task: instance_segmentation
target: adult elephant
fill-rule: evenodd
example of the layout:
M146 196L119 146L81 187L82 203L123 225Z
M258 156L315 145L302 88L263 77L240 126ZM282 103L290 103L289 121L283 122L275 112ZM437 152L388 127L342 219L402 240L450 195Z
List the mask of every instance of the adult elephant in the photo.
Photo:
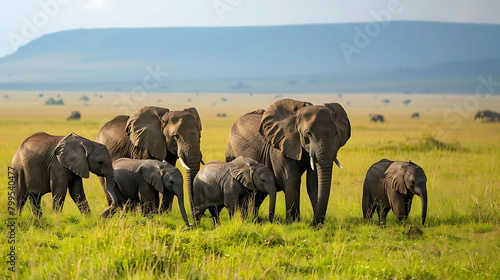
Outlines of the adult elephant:
M334 162L341 167L337 159L338 150L344 145L351 135L351 129L348 117L342 106L337 103L330 103L323 105L316 105L306 102L289 99L282 99L271 104L267 110L258 110L247 114L240 118L232 127L226 147L226 161L230 161L239 156L251 158L269 167L275 175L279 189L284 191L286 203L286 216L288 222L300 219L300 211L299 207L301 175L307 170L307 189L314 213L314 223L324 223L331 188L332 168ZM262 195L255 200L257 210L266 195Z
M114 184L114 175L110 155L105 146L72 133L66 136L55 136L41 132L32 135L25 140L18 149L13 158L12 165L16 173L15 192L18 213L20 214L27 199L29 197L33 206L33 213L40 217L42 213L40 204L42 195L52 192L54 210L61 212L68 189L71 197L77 205L80 211L84 213L90 211L83 188L82 178L89 178L89 172L106 178L107 187L111 188Z
M148 106L140 109L130 116L119 115L104 125L99 132L96 141L105 145L110 152L113 162L122 157L137 159L153 159L164 160L175 166L178 158L186 171L186 183L190 202L192 202L192 183L199 170L202 159L200 144L202 126L198 111L194 108L188 108L181 111L170 111L166 108ZM162 196L162 209L167 210L171 209L173 197ZM108 192L104 188L109 206L112 201ZM103 187L105 187L103 180L101 180Z

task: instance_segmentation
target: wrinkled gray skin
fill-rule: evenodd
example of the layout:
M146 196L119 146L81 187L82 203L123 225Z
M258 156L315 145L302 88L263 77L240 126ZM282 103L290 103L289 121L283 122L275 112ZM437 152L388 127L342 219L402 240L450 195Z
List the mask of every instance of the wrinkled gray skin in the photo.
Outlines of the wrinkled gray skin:
M236 207L240 208L243 218L246 219L251 198L255 197L254 193L263 193L270 196L269 211L269 220L273 223L276 200L276 188L274 175L268 167L253 160L247 158L239 157L229 163L217 161L211 161L201 168L194 181L194 210L193 214L195 223L199 223L202 216L207 208L211 212L215 225L219 224L219 212L226 206L232 219Z
M386 225L386 216L391 208L400 222L406 220L410 212L412 201L414 195L420 196L422 205L421 221L422 225L425 223L427 210L427 194L426 185L427 179L425 173L419 166L412 162L396 161L391 161L384 159L372 165L369 169L366 176L363 187L362 210L365 219L370 220L376 209L379 217L379 224Z
M80 112L76 111L72 111L70 115L70 116L67 117L67 120L80 120L81 116Z
M108 191L113 201L111 205L100 215L104 217L111 217L118 208L130 202L134 210L137 205L140 206L144 215L157 212L159 205L159 192L172 199L177 196L180 212L187 226L189 223L184 206L183 185L183 179L181 173L176 167L164 162L156 160L140 160L134 159L123 158L116 160L113 164L114 172L114 176L116 184Z
M371 122L382 122L383 124L384 120L384 116L380 114L369 114Z
M336 102L317 106L310 103L289 99L284 99L273 102L266 111L258 110L247 114L242 117L232 126L226 148L226 161L230 161L239 156L250 158L269 167L275 175L278 189L285 192L287 222L300 220L300 187L302 174L307 171L307 190L313 208L315 224L323 223L327 208L330 194L333 164L337 159L338 150L345 144L350 137L351 129L348 117L342 106ZM258 194L255 200L255 208L258 209L266 195Z
M105 178L108 187L114 185L114 175L110 155L105 146L79 136L73 133L67 136L55 136L40 132L27 138L18 149L13 158L12 165L16 172L15 193L18 214L20 214L28 197L31 199L33 213L39 217L42 215L41 204L41 197L45 194L51 192L53 197L53 209L58 212L62 210L67 191L82 213L90 212L82 184L82 178L88 178L90 172Z
M123 157L135 159L153 159L164 160L175 166L177 159L181 159L189 169L186 170L186 182L190 203L192 199L192 183L199 170L202 157L200 149L201 127L201 121L196 108L189 108L182 111L170 111L165 108L149 106L140 109L130 116L118 116L104 125L99 132L96 141L105 145L110 152L113 161ZM170 211L172 204L172 198L168 196L162 196L161 210ZM105 190L109 206L112 200ZM101 180L103 189L105 185Z

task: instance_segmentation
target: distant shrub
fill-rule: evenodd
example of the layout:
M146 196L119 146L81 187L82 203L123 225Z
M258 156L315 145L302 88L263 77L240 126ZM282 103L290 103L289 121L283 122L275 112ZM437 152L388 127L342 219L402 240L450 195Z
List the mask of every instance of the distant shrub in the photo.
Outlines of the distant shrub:
M415 152L413 151L423 152L436 150L451 151L463 151L463 148L460 147L459 143L448 143L438 140L435 135L431 133L427 133L419 137L414 138L405 136L405 141L401 142L393 142L393 141L374 144L366 148L382 151L408 151Z
M410 102L411 104L411 99L407 99L403 101L403 105L404 104L407 106Z
M45 103L45 105L64 105L64 103L62 99L56 100L52 97L48 99Z

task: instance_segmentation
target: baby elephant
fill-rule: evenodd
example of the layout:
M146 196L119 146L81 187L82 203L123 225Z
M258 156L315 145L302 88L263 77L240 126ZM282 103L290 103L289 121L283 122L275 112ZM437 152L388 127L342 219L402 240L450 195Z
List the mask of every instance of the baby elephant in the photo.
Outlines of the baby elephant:
M366 176L363 187L362 210L365 219L370 220L376 208L379 218L379 224L386 225L386 216L391 208L400 222L407 219L410 211L413 197L415 194L421 197L422 209L422 226L426 220L427 204L427 194L426 185L427 179L423 169L411 161L407 162L401 161L392 161L384 159L372 165L369 169Z
M198 223L206 210L208 208L213 218L215 225L219 224L218 212L227 206L231 219L237 206L241 209L243 219L247 216L250 198L254 197L252 194L256 192L262 192L270 195L269 213L269 220L273 222L276 200L276 191L274 174L268 167L251 159L241 156L228 163L217 161L211 161L201 168L194 180L193 187L194 200L193 205L195 223Z
M100 216L107 217L112 216L118 207L123 206L127 203L131 204L134 209L136 205L140 205L144 215L157 211L159 206L159 193L168 196L177 196L180 210L186 225L190 225L189 224L184 205L183 190L183 179L179 170L174 166L165 162L150 159L144 160L124 158L120 158L113 163L115 184L107 189L112 201L111 205Z

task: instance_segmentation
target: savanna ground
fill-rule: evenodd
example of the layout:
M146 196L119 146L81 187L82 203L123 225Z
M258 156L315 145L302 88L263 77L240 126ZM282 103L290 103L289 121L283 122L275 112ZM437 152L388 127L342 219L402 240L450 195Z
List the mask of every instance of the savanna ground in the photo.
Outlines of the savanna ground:
M174 278L217 279L237 278L250 279L314 278L451 279L500 279L500 241L499 237L500 197L500 123L474 123L472 111L442 113L457 106L476 109L500 109L500 96L490 96L483 100L471 95L383 95L363 94L351 95L288 95L284 96L320 104L326 102L340 102L347 111L352 124L352 137L338 154L344 170L335 167L330 200L325 223L322 227L311 227L313 213L303 183L301 201L301 222L285 224L284 195L280 192L277 204L277 223L265 223L267 200L261 208L258 221L229 220L226 210L222 212L221 225L215 229L207 213L200 226L189 229L185 227L176 204L171 213L144 218L139 213L118 215L111 219L101 219L99 215L105 208L105 195L95 175L83 181L92 213L88 215L81 214L68 196L62 213L52 213L50 193L43 198L43 216L39 221L31 215L28 207L16 221L15 242L15 274L8 270L7 255L12 244L8 244L10 229L2 222L2 267L0 275L22 279L164 279ZM41 99L38 92L2 92L0 111L0 171L1 187L0 204L3 221L7 221L7 169L17 148L26 137L41 130L56 135L66 135L72 132L94 140L103 123L121 113L130 114L145 104L162 106L175 110L193 106L198 108L203 122L202 149L205 160L223 160L225 143L232 123L244 113L259 108L265 108L276 99L276 95L218 94L149 94L143 101L126 103L117 93L105 93L102 99L92 93L46 93ZM391 211L386 228L363 222L361 209L362 184L369 165L383 158L398 160L411 160L423 167L428 177L429 208L426 226L420 226L420 199L415 197L409 220L405 225L399 225ZM44 106L43 101L58 94L66 101L66 106ZM369 122L368 113L384 113L387 122L374 124ZM75 108L83 113L81 121L65 121L66 116ZM78 98L85 94L90 96L87 107ZM410 113L420 111L421 119L410 119ZM407 107L402 104L404 99L413 99ZM387 98L392 101L386 106L380 101ZM216 117L216 113L227 113L225 118Z

